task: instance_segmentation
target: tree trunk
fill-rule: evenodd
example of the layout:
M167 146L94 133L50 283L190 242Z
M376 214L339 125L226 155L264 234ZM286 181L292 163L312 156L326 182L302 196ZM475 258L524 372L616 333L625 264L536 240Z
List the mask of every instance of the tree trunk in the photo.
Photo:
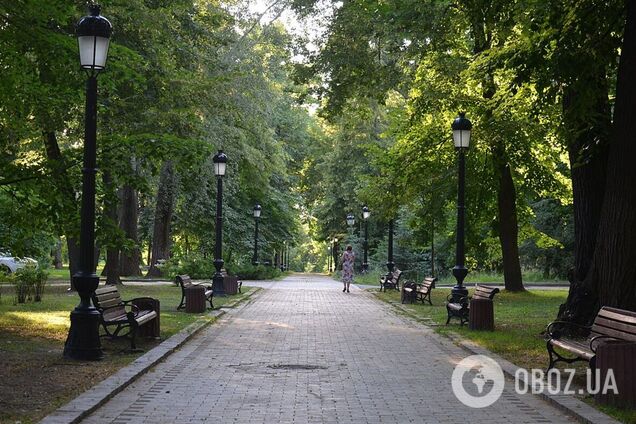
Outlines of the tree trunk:
M52 252L53 265L55 269L62 269L63 265L62 256L62 244L61 240L58 240L55 245Z
M138 196L136 190L129 186L124 186L120 191L120 227L124 232L127 238L134 242L135 246L130 250L121 250L119 267L121 276L140 276L141 253L139 248L138 231Z
M46 131L43 135L48 164L52 175L51 181L61 200L59 214L65 214L65 221L58 223L62 232L66 236L69 258L69 279L71 284L71 288L74 289L71 277L78 271L79 263L79 246L77 242L77 236L76 232L79 228L79 216L78 203L71 183L66 170L66 164L60 150L55 131Z
M518 240L518 225L516 207L516 193L510 167L506 162L500 165L499 174L498 210L499 238L503 257L505 289L509 291L524 291L519 257Z
M114 192L111 175L107 170L102 173L105 190L104 205L104 213L106 221L104 227L114 229L118 227L117 201L117 197ZM121 284L119 272L119 255L121 250L111 242L107 247L106 256L106 262L103 270L102 275L106 274L106 284L112 285Z
M524 291L519 255L518 242L518 224L516 206L516 192L507 155L506 148L503 140L494 141L492 152L495 171L498 175L499 185L497 196L498 200L498 231L503 260L505 289L512 291ZM471 27L475 43L473 53L477 55L490 49L493 37L487 25L488 18L484 14L485 10L481 8L470 9ZM487 101L491 100L496 93L497 87L493 73L487 72L483 81L483 98ZM486 109L483 121L487 124L493 117L492 109Z
M563 99L563 113L565 127L574 129L569 135L572 139L568 144L573 196L575 244L575 252L574 265L569 274L570 288L567 300L559 309L558 319L569 321L584 325L590 324L597 308L598 300L595 283L587 279L596 246L607 177L608 145L611 122L610 108L608 98L608 84L603 66L598 66L587 77L583 76L577 83L577 87L567 87ZM589 109L583 115L579 109L582 101L576 93L580 90L586 90L593 93L594 98Z
M586 284L595 284L598 295L598 306L612 306L636 311L636 285L634 281L636 274L636 168L633 163L636 156L636 137L632 127L636 119L636 83L632 77L636 72L636 2L626 1L627 16L619 66L618 70L614 122L607 169L607 179L596 246L591 267L586 280Z
M155 214L153 229L153 237L151 263L147 275L149 277L157 277L162 276L161 268L157 267L158 261L168 259L170 251L170 226L174 209L174 202L176 187L176 179L172 162L167 160L162 167L160 177L159 187L157 195Z

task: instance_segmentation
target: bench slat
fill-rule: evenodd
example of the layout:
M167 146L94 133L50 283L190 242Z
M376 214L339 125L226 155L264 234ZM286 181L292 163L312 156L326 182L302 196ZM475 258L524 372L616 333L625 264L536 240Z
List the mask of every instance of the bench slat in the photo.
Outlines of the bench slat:
M568 339L555 339L551 340L552 344L586 359L589 360L595 355L588 346L584 342L580 342Z
M621 310L616 308L606 307L602 307L597 316L613 320L631 324L636 325L636 312L633 312L625 310Z
M625 337L628 337L630 341L634 338L636 339L636 325L631 324L607 319L602 317L597 316L594 322L592 329L595 332L601 334L605 334L606 331L610 330L615 331L619 331L625 333Z

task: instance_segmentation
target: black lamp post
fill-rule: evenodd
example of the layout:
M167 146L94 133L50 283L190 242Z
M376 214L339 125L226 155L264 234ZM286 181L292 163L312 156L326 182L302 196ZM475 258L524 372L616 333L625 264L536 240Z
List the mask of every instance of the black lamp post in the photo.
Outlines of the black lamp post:
M463 282L468 272L465 266L464 236L465 224L465 154L469 146L472 126L471 122L465 117L465 113L460 113L458 117L453 121L452 126L454 144L458 154L458 189L457 212L456 249L456 264L452 271L457 283L451 291L453 300L456 301L463 296L468 294L467 289L463 286Z
M393 261L393 230L394 222L392 218L389 222L388 246L388 259L386 265L389 273L392 273L395 265Z
M328 243L328 268L330 274L332 271L332 241Z
M334 238L333 251L333 259L334 271L335 273L338 269L338 238Z
M253 214L255 221L255 225L254 248L254 253L252 262L255 266L259 265L258 256L258 226L261 213L262 209L260 205L256 204L253 209Z
M100 14L100 6L92 3L89 7L90 15L81 18L77 25L76 32L78 40L81 67L87 72L85 122L85 138L83 162L79 269L72 277L73 287L77 290L80 297L80 303L70 314L71 325L64 349L64 357L82 360L100 360L103 356L99 335L99 312L91 303L91 296L99 285L99 278L96 274L95 246L95 187L96 171L97 75L105 66L112 29L111 23Z
M223 281L223 277L221 271L224 264L222 257L222 179L226 172L227 164L227 156L220 149L217 154L214 155L213 159L215 176L217 177L217 192L216 215L216 220L215 257L214 264L216 271L213 277L213 290L215 296L225 296Z
M365 235L363 248L364 252L363 262L362 267L364 273L368 270L368 219L370 216L370 212L369 208L365 205L362 209L362 214L364 222L364 229Z

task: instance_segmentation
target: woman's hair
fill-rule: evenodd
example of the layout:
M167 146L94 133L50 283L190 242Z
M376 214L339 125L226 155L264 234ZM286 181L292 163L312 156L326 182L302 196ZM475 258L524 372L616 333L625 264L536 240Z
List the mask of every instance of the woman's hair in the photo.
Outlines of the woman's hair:
M348 251L352 251L352 247L351 245L347 245L346 250Z

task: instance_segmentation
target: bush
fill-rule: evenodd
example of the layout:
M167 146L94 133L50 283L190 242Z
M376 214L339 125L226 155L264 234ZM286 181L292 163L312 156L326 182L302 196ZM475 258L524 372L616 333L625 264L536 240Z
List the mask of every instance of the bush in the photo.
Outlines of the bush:
M280 269L274 267L262 265L255 266L250 264L245 265L229 267L228 271L231 275L235 275L242 279L251 280L262 280L273 279L278 277L282 275Z
M206 258L201 255L188 255L188 256L177 258L171 258L164 263L161 268L163 275L174 280L177 275L188 275L194 279L211 279L216 271L212 258Z
M27 266L16 271L12 277L12 281L15 290L17 303L24 303L28 300L32 299L37 302L42 300L45 285L48 278L48 272L45 270L37 267Z

